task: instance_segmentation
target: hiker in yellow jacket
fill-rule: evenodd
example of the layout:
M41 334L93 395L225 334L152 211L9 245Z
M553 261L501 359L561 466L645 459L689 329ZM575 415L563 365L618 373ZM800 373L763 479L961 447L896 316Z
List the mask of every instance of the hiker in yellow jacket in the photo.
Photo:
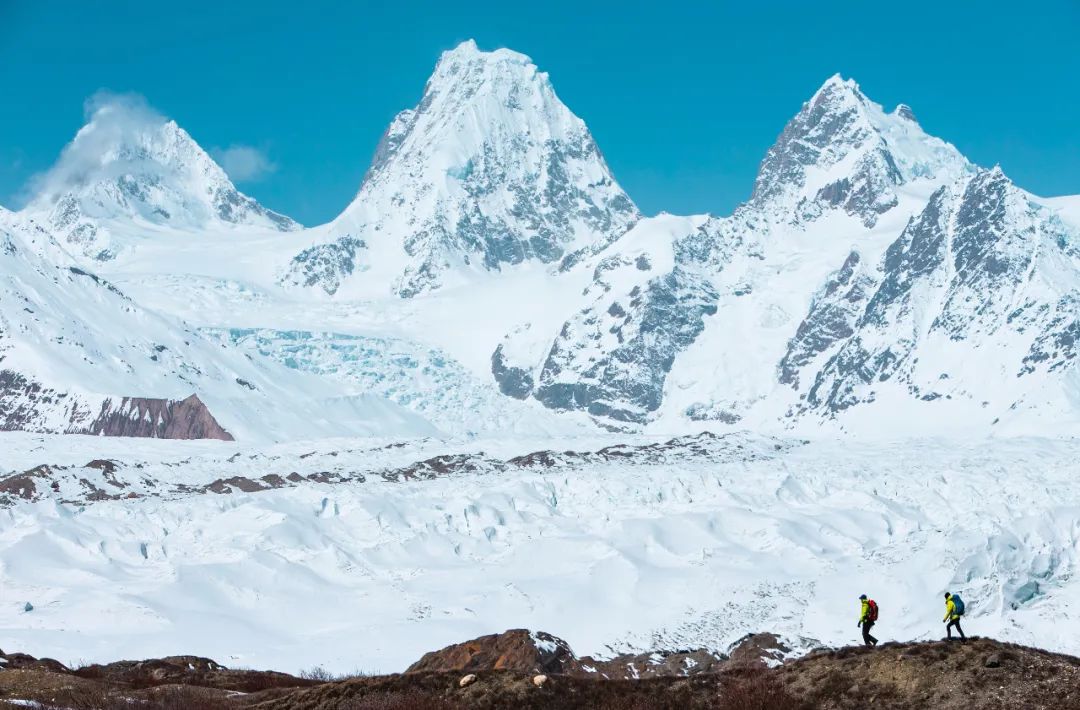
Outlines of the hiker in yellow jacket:
M877 620L878 612L876 601L868 600L867 595L864 594L860 596L861 607L858 625L862 627L862 634L865 645L869 647L878 645L878 640L870 634L870 630Z
M967 639L960 625L960 620L963 614L963 602L959 601L959 597L945 591L946 613L943 620L946 624L947 638L952 639L951 629L955 627L962 641Z

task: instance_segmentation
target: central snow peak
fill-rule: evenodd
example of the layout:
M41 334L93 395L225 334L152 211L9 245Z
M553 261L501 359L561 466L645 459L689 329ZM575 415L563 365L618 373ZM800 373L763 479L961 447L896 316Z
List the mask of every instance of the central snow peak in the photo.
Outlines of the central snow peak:
M898 205L897 188L919 180L942 184L974 169L951 144L926 134L918 124L910 107L901 103L893 113L886 113L881 106L869 100L854 81L835 75L827 81L789 122L762 162L755 184L751 204L781 215L784 220L797 223L813 220L831 208L839 208L859 220L868 228L874 227L880 215Z
M464 283L477 274L527 262L553 263L577 251L601 248L627 231L639 218L638 210L614 179L586 125L558 99L549 80L526 56L506 49L484 53L471 40L442 55L417 107L400 113L385 132L356 199L330 227L331 241L296 257L285 280L289 284L316 285L331 294L356 270L371 271L364 276L364 285L408 297L439 287Z
M57 236L87 255L102 260L113 258L121 247L114 236L132 226L164 227L192 231L245 226L287 232L301 227L292 220L271 211L239 192L219 165L177 123L162 116L138 98L108 95L95 97L88 104L89 121L63 151L57 164L41 179L37 195L23 211L47 224Z

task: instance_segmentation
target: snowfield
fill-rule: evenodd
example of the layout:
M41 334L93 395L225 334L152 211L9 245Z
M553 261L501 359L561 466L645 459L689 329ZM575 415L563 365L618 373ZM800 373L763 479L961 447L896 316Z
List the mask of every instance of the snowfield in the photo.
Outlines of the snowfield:
M119 442L87 438L5 434L0 443L21 469L32 461L79 466L100 455L118 456L119 479L133 485L165 475L192 485L230 476L322 472L354 475L349 481L259 491L156 496L144 486L141 499L61 503L64 492L4 509L0 526L0 631L6 645L71 662L198 652L230 665L294 670L317 664L336 671L400 671L427 650L505 628L525 627L559 633L581 654L703 646L721 650L749 631L776 631L800 648L856 641L857 596L866 592L879 602L883 615L875 631L881 639L926 639L941 635L942 592L959 591L969 604L967 631L1077 654L1080 590L1075 575L1080 548L1080 442L1042 439L930 440L896 442L802 441L737 434L719 438L685 437L668 447L651 440L479 441L452 443L424 440L387 448L384 441L343 440L253 448L218 442ZM444 453L465 453L479 463L476 473L449 473L424 480L387 480L371 473ZM558 460L551 468L537 463L507 474L488 464L542 449L593 451L620 443L608 458Z

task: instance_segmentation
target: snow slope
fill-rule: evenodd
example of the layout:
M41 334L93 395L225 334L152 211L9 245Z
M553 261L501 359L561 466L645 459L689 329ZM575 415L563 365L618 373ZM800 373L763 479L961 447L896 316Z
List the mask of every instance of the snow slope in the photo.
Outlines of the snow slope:
M428 434L436 431L426 421L387 402L368 396L343 397L329 382L299 373L269 361L250 359L239 350L209 341L183 323L141 307L111 283L77 265L44 229L10 213L0 213L0 416L0 429L25 429L33 431L98 431L107 419L155 416L141 407L132 406L124 397L180 402L195 393L206 406L210 416L232 436L268 441L299 436L362 434L393 432L401 435Z
M628 440L605 456L537 458L501 475L487 468L419 480L387 480L371 472L440 451L486 451L505 460L530 450L532 442L502 439L440 449L436 442L405 450L304 444L261 449L219 442L135 442L135 458L120 462L119 478L173 475L189 484L237 474L336 471L354 475L347 483L304 483L274 490L60 505L49 499L19 505L0 513L0 620L8 644L33 653L87 660L199 652L231 665L293 669L318 663L337 671L399 671L429 649L514 626L555 630L583 653L703 646L722 649L748 631L776 631L797 645L854 642L859 593L875 596L884 611L877 632L884 640L940 637L943 590L958 591L968 601L967 631L1076 654L1078 496L1075 442L1038 439L890 442L804 442L737 436L714 440L691 438L658 448L656 440ZM37 449L32 460L84 462L103 452L97 439L4 434L4 448ZM584 451L596 443L547 440L548 447ZM134 469L146 454L166 463Z

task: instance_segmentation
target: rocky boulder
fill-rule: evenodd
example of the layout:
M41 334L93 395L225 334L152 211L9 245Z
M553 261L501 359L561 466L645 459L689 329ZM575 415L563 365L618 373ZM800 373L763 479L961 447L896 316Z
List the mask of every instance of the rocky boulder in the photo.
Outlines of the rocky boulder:
M407 669L406 673L508 670L536 673L581 673L581 665L566 642L552 635L542 632L533 632L523 629L514 629L503 633L484 636L428 653Z

